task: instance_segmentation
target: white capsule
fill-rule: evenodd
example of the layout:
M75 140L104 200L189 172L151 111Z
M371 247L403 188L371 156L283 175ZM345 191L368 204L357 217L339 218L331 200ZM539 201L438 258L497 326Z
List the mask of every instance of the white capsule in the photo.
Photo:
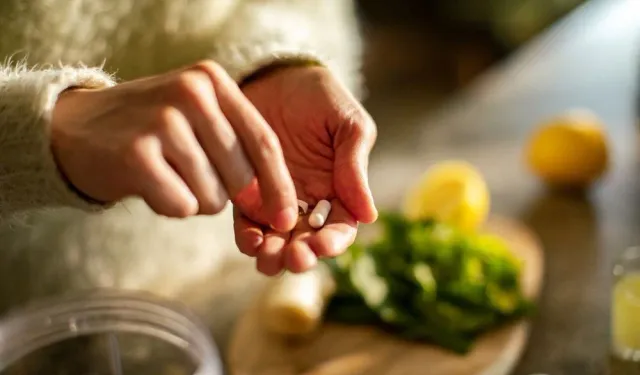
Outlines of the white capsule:
M299 214L301 214L306 215L308 211L308 203L305 202L301 200L297 200L299 209Z
M311 213L309 217L309 225L314 228L319 228L323 227L328 217L331 210L331 203L326 200L320 200Z

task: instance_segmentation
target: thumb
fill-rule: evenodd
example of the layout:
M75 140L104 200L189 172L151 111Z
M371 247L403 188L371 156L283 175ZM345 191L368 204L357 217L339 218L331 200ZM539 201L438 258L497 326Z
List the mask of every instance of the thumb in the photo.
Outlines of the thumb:
M359 222L372 223L377 219L378 214L368 182L368 167L369 155L376 139L376 128L369 116L365 115L349 121L339 128L334 140L335 160L334 186L338 197L346 208Z

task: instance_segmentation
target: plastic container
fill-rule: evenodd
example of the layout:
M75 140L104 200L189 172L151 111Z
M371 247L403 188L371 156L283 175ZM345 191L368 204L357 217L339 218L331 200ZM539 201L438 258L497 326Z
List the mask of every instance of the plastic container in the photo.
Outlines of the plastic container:
M217 348L210 336L208 329L189 311L160 299L146 294L108 290L99 290L39 302L11 313L0 321L0 374L20 375L43 374L54 375L58 374L126 375L130 374L223 375L222 366Z

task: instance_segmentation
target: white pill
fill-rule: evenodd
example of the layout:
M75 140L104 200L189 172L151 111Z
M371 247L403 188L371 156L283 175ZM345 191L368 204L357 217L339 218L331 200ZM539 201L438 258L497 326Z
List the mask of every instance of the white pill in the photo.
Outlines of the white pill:
M315 207L309 217L309 225L314 228L321 228L325 223L328 217L331 210L331 203L326 200L321 200Z
M307 214L308 210L308 203L305 202L301 200L297 200L298 206L301 210L302 212L300 213L304 214Z

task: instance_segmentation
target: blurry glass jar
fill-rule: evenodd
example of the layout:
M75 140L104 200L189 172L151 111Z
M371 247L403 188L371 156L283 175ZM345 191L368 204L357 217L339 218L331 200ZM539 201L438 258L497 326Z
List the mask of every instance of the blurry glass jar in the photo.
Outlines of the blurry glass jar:
M611 343L613 355L620 360L635 362L640 362L640 247L632 247L625 250L618 258L613 268L614 284L613 282L611 317Z
M146 294L107 290L100 290L39 302L14 312L0 321L0 374L13 374L28 375L45 373L49 375L63 374L124 375L131 374L222 375L222 367L218 351L207 329L196 317L186 310Z

